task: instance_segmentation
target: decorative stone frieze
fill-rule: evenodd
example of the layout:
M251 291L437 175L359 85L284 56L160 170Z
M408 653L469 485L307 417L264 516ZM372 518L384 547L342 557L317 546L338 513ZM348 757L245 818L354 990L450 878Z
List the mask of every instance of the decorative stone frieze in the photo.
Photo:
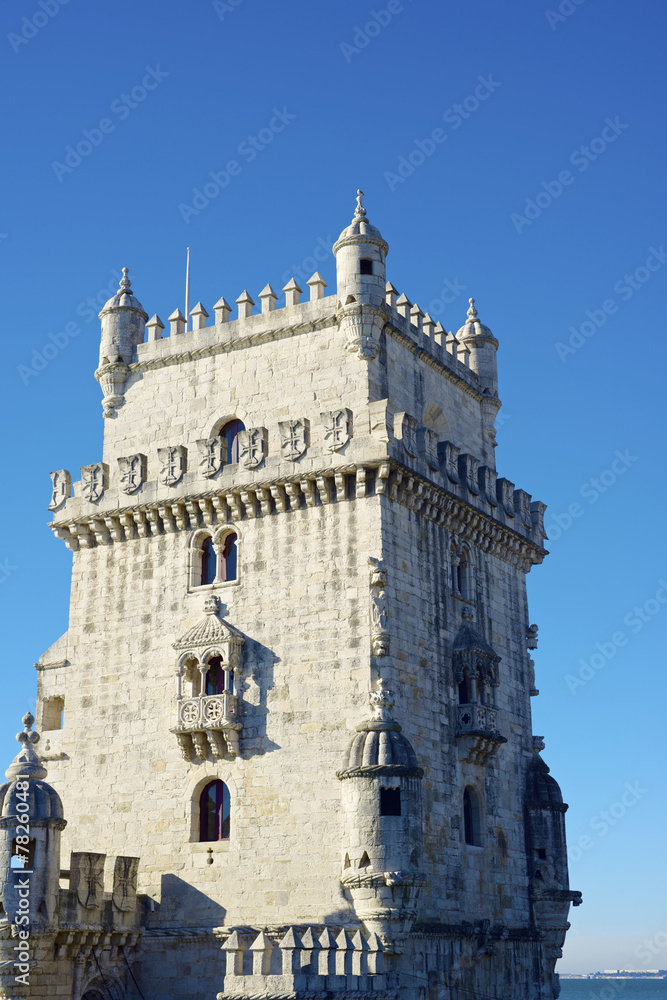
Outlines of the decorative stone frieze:
M136 454L125 457L118 458L118 463L120 475L120 486L122 491L128 494L133 494L144 484L146 477L147 460L145 455L141 454Z
M187 451L185 446L180 445L161 448L158 449L158 457L160 465L158 476L160 482L165 485L172 486L176 485L181 479L186 469Z
M55 511L60 508L71 495L71 476L68 470L58 470L50 473L52 484L52 490L51 499L47 509Z
M220 436L218 435L207 439L200 439L196 441L200 459L199 464L199 469L202 475L207 478L212 478L219 472L222 467L224 459L223 454L226 444Z
M292 461L296 461L306 453L309 441L309 419L304 418L283 421L279 422L280 441L281 453L282 458Z
M268 450L268 430L264 427L254 427L239 432L238 438L239 444L239 461L242 466L249 469L255 469L260 467L264 461Z
M105 463L96 463L92 465L81 467L81 489L83 497L91 503L97 503L103 497L108 481L108 469Z
M352 433L352 411L346 408L325 412L320 414L325 433L325 448L330 452L340 451L349 441Z

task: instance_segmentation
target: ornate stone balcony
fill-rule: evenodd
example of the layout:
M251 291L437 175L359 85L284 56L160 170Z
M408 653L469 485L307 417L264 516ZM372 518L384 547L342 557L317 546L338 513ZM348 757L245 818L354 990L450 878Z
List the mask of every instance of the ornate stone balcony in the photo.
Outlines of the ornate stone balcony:
M177 723L174 731L185 759L190 760L193 753L202 758L207 756L209 748L214 758L223 757L226 748L231 755L238 754L239 734L242 727L236 720L237 710L237 697L226 690L220 694L197 697L182 697L177 699Z
M457 706L457 718L456 735L459 746L459 754L462 761L479 764L486 764L495 754L501 745L508 741L496 730L496 709L476 703L470 703Z

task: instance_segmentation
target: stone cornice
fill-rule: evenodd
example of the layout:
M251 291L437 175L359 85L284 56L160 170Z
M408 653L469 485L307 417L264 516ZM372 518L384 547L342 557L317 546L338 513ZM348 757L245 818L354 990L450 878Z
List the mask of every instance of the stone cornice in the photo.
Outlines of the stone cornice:
M524 535L392 459L329 468L299 476L285 476L219 490L212 488L174 499L166 496L146 504L134 504L74 518L58 517L49 525L73 550L178 531L187 531L287 512L291 510L383 495L386 501L400 504L471 542L482 551L488 552L527 571L533 565L541 563L547 551L533 539L536 533L527 528Z

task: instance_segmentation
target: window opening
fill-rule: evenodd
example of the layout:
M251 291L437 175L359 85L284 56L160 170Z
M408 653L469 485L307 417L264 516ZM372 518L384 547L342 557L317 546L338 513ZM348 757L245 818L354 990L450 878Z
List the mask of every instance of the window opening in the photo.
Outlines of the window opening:
M200 842L209 842L229 839L230 833L230 795L227 787L221 780L217 779L205 785L200 797Z
M380 816L401 816L401 803L400 788L387 788L381 787L380 792Z

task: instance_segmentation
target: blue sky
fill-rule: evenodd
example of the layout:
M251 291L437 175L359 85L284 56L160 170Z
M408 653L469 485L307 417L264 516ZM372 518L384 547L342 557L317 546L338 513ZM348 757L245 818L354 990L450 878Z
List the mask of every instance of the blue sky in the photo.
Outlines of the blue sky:
M369 217L389 242L388 278L454 331L463 323L469 294L498 338L501 412L497 454L499 472L547 503L551 556L530 574L531 619L540 625L533 731L546 737L545 757L570 803L571 883L584 893L585 905L574 912L561 972L628 966L667 967L667 873L665 868L664 659L667 563L661 519L666 491L661 399L665 361L663 304L667 266L664 188L664 6L656 0L604 5L598 0L543 2L436 4L419 0L319 3L243 0L92 3L24 0L0 10L1 83L4 143L0 249L3 276L5 479L0 557L0 591L5 615L0 747L9 761L18 720L35 698L34 660L66 629L71 554L48 530L49 471L99 461L102 432L101 392L93 377L99 344L97 312L127 265L146 311L166 317L183 303L184 247L192 246L192 304L200 298L211 313L216 299L308 277L316 266L332 286L334 260L326 250L352 215L356 187L364 188Z

